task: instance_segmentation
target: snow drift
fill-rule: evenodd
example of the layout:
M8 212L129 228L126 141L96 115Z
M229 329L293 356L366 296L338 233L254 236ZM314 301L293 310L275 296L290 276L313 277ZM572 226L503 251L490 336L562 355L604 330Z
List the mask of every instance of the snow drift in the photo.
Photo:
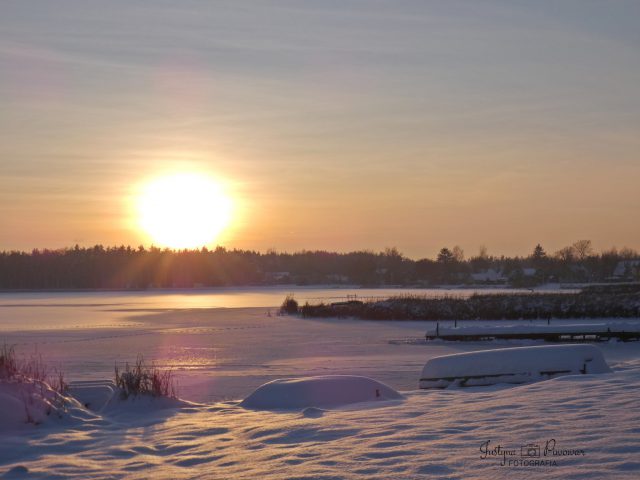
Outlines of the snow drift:
M145 394L123 398L122 392L111 381L79 382L71 382L68 392L60 393L43 381L24 378L17 381L0 380L0 432L18 430L33 425L56 423L62 425L73 425L87 418L96 418L100 415L118 416L123 415L138 417L162 410L179 408L194 405L190 402L172 397L156 397Z
M189 402L175 397L163 396L155 396L148 394L131 395L127 396L123 394L123 390L117 387L112 380L96 380L94 381L77 381L69 383L69 394L87 409L95 413L112 415L127 414L136 414L193 405Z
M518 384L536 381L564 375L603 373L611 372L600 350L592 345L553 345L547 346L519 347L463 353L436 357L429 360L424 367L419 383L419 388L444 388L451 385L470 386L492 385L499 383L511 383Z
M69 393L86 408L95 412L98 412L107 405L114 396L118 390L114 382L110 380L96 380L94 381L75 381L70 383L69 388Z
M0 380L0 431L6 431L24 427L29 424L36 425L45 423L52 419L63 420L68 420L81 409L79 404L72 399L62 394L43 381L25 378L15 381Z
M261 386L241 402L241 406L249 409L266 410L281 410L302 409L310 407L325 408L334 408L351 404L366 402L374 402L404 399L402 395L392 388L382 383L367 377L343 375L332 375L330 376L323 376L300 378L278 379Z

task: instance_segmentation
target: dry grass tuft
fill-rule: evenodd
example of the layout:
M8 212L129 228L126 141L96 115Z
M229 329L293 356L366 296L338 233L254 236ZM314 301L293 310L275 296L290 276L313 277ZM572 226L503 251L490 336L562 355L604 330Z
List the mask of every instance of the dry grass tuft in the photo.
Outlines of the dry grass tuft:
M20 398L24 407L26 423L39 424L42 420L42 412L48 416L55 411L60 416L65 409L67 400L64 395L69 388L62 372L55 369L49 370L40 355L35 355L23 360L17 358L14 347L3 344L0 348L0 383L5 383L19 388Z
M42 382L47 384L56 392L63 394L67 391L68 385L65 380L63 372L56 369L49 370L43 360L41 355L35 355L23 360L19 360L16 355L14 347L4 344L0 349L0 380L15 382Z
M115 382L117 387L121 389L123 398L140 395L150 395L156 397L177 397L176 388L172 370L165 370L157 368L153 363L149 366L145 364L143 356L139 354L132 368L127 362L123 371L120 370L116 364L115 369Z
M279 314L284 315L290 315L297 314L299 310L299 306L292 293L287 295L280 308Z

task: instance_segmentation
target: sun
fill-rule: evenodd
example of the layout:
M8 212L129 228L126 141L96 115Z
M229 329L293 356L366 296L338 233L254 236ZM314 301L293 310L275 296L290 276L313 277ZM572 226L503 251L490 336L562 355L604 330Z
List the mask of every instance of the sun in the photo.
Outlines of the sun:
M138 221L140 228L148 234L156 245L175 249L188 248L198 248L212 243L228 225L231 219L232 207L231 199L225 194L220 183L208 175L200 173L187 172L167 175L152 180L144 184L137 198Z

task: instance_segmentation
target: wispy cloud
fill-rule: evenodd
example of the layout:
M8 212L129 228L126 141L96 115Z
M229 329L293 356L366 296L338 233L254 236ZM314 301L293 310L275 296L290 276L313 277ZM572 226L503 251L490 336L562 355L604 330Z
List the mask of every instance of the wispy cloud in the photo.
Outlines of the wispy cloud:
M6 2L0 8L0 192L4 192L0 223L13 228L28 217L32 225L26 234L0 232L0 248L45 245L54 222L75 222L73 238L96 238L95 224L84 236L78 227L91 211L113 211L129 185L167 165L203 166L233 180L249 202L256 198L264 215L234 233L233 243L250 248L310 248L314 238L326 248L381 248L392 243L414 255L429 254L446 242L495 245L512 254L527 250L537 227L554 245L590 235L602 242L635 244L640 233L600 212L598 204L623 211L633 199L627 194L614 201L616 188L627 193L638 173L636 158L640 120L640 34L635 23L640 9L636 3L567 2L279 1L90 2L65 0L57 2ZM592 207L593 219L576 214L576 178L588 196L580 201ZM292 214L298 226L291 234L271 227L286 224ZM122 242L137 243L136 232L126 232ZM44 202L59 213L48 215L40 208ZM62 198L58 188L72 188L74 193ZM563 224L560 234L551 227Z

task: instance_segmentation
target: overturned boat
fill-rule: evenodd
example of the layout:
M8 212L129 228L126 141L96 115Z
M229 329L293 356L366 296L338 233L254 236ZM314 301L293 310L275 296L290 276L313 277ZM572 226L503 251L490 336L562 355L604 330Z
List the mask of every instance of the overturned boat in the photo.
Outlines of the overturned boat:
M582 344L574 345L558 345L521 347L487 350L441 356L430 359L423 368L419 383L421 389L444 388L451 386L483 386L501 383L516 384L528 383L565 375L594 374L611 372L600 350L592 345Z

